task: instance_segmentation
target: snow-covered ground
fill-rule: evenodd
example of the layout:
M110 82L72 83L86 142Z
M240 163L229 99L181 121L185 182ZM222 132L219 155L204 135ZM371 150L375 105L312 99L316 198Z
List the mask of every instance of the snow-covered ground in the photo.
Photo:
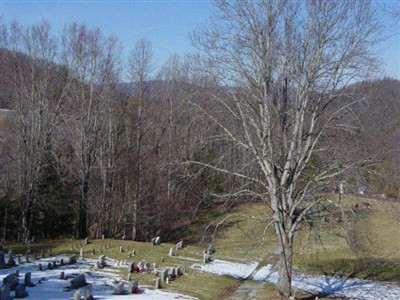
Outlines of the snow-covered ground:
M61 271L65 272L65 276L69 276L76 274L84 273L86 277L86 282L93 284L93 294L96 299L107 300L124 300L163 299L167 300L174 299L185 299L190 300L195 298L176 293L153 289L148 287L141 287L139 281L140 294L126 295L121 296L113 295L114 289L114 281L121 281L117 271L110 268L106 268L98 271L93 270L92 267L96 260L89 260L79 261L75 264L66 266L61 266L56 269L51 270L47 270L47 263L61 258L63 256L59 256L35 261L30 263L25 263L13 268L0 270L0 278L1 282L6 275L13 273L16 269L20 269L20 282L23 283L25 272L32 272L32 281L34 284L38 283L35 287L27 288L29 295L26 299L45 300L56 300L71 299L75 291L73 290L69 291L64 289L70 285L70 280L63 280L59 279ZM45 270L42 272L37 270L37 265L41 262ZM40 284L37 282L42 278L44 278ZM113 261L107 261L108 264L112 264ZM129 267L127 265L118 267ZM11 291L11 296L15 293Z
M293 276L293 286L294 288L308 292L317 293L339 297L346 297L351 299L368 300L400 300L400 286L389 283L358 279L343 278L328 276L314 276L295 273ZM254 280L259 281L267 281L276 285L278 276L277 272L272 265L267 265L259 270L253 277Z
M191 266L194 269L201 270L201 271L213 273L221 275L227 275L231 276L235 278L239 278L244 279L250 276L256 268L258 264L258 262L241 263L225 261L217 259L207 264L195 264Z

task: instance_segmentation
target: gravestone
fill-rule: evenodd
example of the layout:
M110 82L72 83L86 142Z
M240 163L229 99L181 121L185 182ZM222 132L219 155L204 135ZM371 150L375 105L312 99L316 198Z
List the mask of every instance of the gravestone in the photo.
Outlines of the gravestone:
M176 278L176 273L177 275L176 268L172 268L171 275L170 275L172 279Z
M118 283L114 288L114 295L126 295L127 293L126 289L124 287L124 282L120 282L122 283Z
M132 277L132 273L130 272L128 272L127 276L127 280L128 282L131 281Z
M85 287L84 292L83 299L86 300L91 300L95 299L93 298L92 289L93 291L92 287L92 284L89 284Z
M158 277L154 279L154 286L156 289L160 289L161 287L161 278Z
M96 253L95 249L92 249L92 255L96 255Z
M17 277L20 277L20 270L18 269L16 269L14 273Z
M106 239L105 238L105 235L103 233L102 235L102 240Z
M169 255L171 256L175 256L176 254L176 248L175 247L171 247L169 251Z
M13 273L12 273L3 278L3 283L4 285L9 284L10 291L14 291L19 281L18 277Z
M32 287L35 285L32 283L31 276L31 272L26 272L28 273L25 273L24 281L24 285L28 287Z
M28 293L27 293L25 284L18 284L15 289L15 298L24 298L28 296Z
M165 260L165 258L163 257L161 257L161 262L162 264Z
M12 267L16 266L16 265L13 255L12 251L10 249L8 256L7 266Z
M98 259L98 264L99 262L100 268L106 267L104 266L108 265L106 263L106 256L104 255L100 255Z
M53 263L53 269L57 268L57 262L55 260Z
M128 287L128 293L130 294L134 294L138 293L138 285L139 285L138 281L131 281L133 282L129 282Z
M84 259L83 254L83 249L81 246L80 250L80 254L79 259L82 260Z
M161 241L161 240L160 236L158 236L152 239L152 244L155 245L160 245Z
M62 258L61 257L60 262L61 266L65 265L64 264L64 259Z
M9 300L13 298L10 295L10 285L8 284L3 284L0 288L0 298L1 300L5 299L3 300Z
M38 272L39 271L43 271L43 267L41 263L39 263L37 267Z
M161 276L162 281L166 281L168 277L168 269L164 269L166 270L162 271Z
M89 237L85 238L84 243L84 245L88 245L89 243L89 239L87 238Z
M86 286L87 284L84 274L79 274L79 275L71 280L71 288L73 289L77 289Z
M63 273L62 271L59 278L61 280L66 280L65 275L64 271Z
M176 250L181 250L183 247L183 241L179 241L176 245Z
M211 261L211 257L208 253L204 253L203 258L203 262L206 264L210 262Z
M5 257L3 252L0 252L0 269L2 269L6 268L6 266Z
M119 253L123 253L124 252L123 247L124 246L120 246L119 249Z
M49 262L47 268L48 270L52 270L53 268L53 266L51 262Z
M78 290L74 293L73 298L73 300L81 300L81 295L80 290Z
M177 269L177 274L178 276L182 276L183 274L183 266L179 266Z

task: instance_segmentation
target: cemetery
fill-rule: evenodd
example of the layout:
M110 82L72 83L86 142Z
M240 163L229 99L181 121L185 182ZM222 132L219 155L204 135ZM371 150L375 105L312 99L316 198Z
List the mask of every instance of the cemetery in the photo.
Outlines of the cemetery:
M44 300L69 299L128 299L215 299L219 297L226 299L262 299L265 294L273 296L277 278L275 250L271 233L267 233L265 242L256 238L262 234L264 227L256 223L240 221L232 214L232 221L227 223L225 230L211 239L198 243L191 243L184 238L173 242L163 242L161 236L148 242L139 242L111 239L99 239L36 241L27 245L11 243L2 245L0 252L0 282L1 288L0 299L19 298ZM310 294L321 295L320 299L342 299L343 297L359 299L380 299L379 295L386 294L386 299L395 300L400 294L400 287L396 280L397 273L389 274L383 273L375 280L356 279L344 276L322 275L317 267L312 267L315 257L311 259L304 253L296 253L295 260L296 269L293 279L297 297L304 300ZM322 238L331 249L328 253L321 247L314 246L316 257L320 257L319 264L324 263L324 259L333 261L340 251L346 248L345 244L331 239L325 232L321 232ZM259 210L256 206L247 212L256 216ZM249 234L247 236L232 225L241 223L241 229ZM378 203L373 203L374 212L383 209ZM265 248L271 255L264 260ZM384 242L380 241L380 246L389 247ZM237 287L236 291L231 292L231 286ZM305 240L306 234L304 230L301 234ZM361 271L357 278L364 278ZM383 282L377 280L388 280L393 282ZM302 243L303 250L307 247ZM380 223L384 219L379 217ZM328 268L326 261L324 268ZM324 298L324 291L328 297Z

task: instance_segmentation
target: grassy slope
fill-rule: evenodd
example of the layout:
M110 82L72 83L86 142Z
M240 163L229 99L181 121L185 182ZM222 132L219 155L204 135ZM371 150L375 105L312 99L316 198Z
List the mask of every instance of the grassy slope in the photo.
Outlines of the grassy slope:
M342 231L329 225L325 226L319 233L320 238L317 244L314 239L315 234L306 230L299 231L296 241L294 263L300 270L312 273L345 274L351 276L375 279L400 281L400 236L398 232L400 228L400 205L367 199L373 209L357 214L354 233L357 244L363 251L356 253L352 251L344 239L334 235ZM216 249L215 257L220 259L237 260L255 260L260 261L262 265L275 262L275 239L272 226L267 227L267 210L261 203L237 207L227 215L214 218L211 223L217 224L223 220L226 220L215 233L214 245ZM190 265L194 262L167 256L169 249L174 244L162 244L158 246L153 246L149 243L144 243L114 240L95 240L84 247L85 258L97 258L101 244L106 245L111 244L111 249L107 249L104 254L111 258L155 262L161 266ZM191 295L204 299L224 299L232 295L235 289L241 282L233 278L204 273L189 269L189 275L172 282L167 288L172 290ZM63 253L80 253L75 245L72 251L72 245L81 242L68 240L57 240L34 244L33 249L52 249L52 254ZM201 245L190 245L179 252L179 256L195 258L201 260L203 250L208 244ZM277 299L274 286L267 284L256 294L256 299ZM155 275L151 274L135 274L133 278L138 279L141 284L150 285ZM345 201L346 205L352 206L356 203L364 203L366 199L353 197L347 197ZM122 246L127 250L136 249L136 254L134 258L129 259L126 252L118 254L118 246ZM7 248L13 248L15 252L23 253L25 248L15 244L7 244ZM96 256L91 254L92 249L96 249ZM165 257L165 262L161 263L161 257Z

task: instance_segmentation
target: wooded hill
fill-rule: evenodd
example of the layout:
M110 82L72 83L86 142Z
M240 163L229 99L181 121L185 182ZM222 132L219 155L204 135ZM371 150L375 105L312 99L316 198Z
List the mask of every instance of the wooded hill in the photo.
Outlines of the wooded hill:
M194 161L223 166L232 170L244 170L249 173L258 172L251 165L245 152L226 140L210 138L223 134L222 129L209 119L207 111L217 112L209 91L218 92L221 88L209 78L195 74L192 63L175 56L166 63L154 78L151 65L141 53L151 50L151 45L142 39L132 55L128 70L133 83L120 83L122 67L116 42L93 30L73 25L66 34L60 53L55 51L50 40L32 41L43 55L33 54L34 47L20 51L1 49L0 102L0 209L3 238L20 239L35 235L43 237L75 236L80 238L88 236L148 240L158 234L167 240L184 236L191 224L203 218L213 209L227 209L239 202L261 200L254 196L235 194L239 187L255 185L245 178L240 178L187 162ZM341 117L348 133L336 139L322 142L346 161L368 157L368 162L345 173L341 179L345 181L347 192L400 200L400 81L386 78L370 82L357 83L344 88L352 99L365 99L356 103ZM331 158L331 154L313 157L308 173ZM222 122L232 122L222 111L218 113ZM321 192L336 189L337 183L326 187ZM350 101L347 95L339 101ZM335 135L336 127L328 133Z

